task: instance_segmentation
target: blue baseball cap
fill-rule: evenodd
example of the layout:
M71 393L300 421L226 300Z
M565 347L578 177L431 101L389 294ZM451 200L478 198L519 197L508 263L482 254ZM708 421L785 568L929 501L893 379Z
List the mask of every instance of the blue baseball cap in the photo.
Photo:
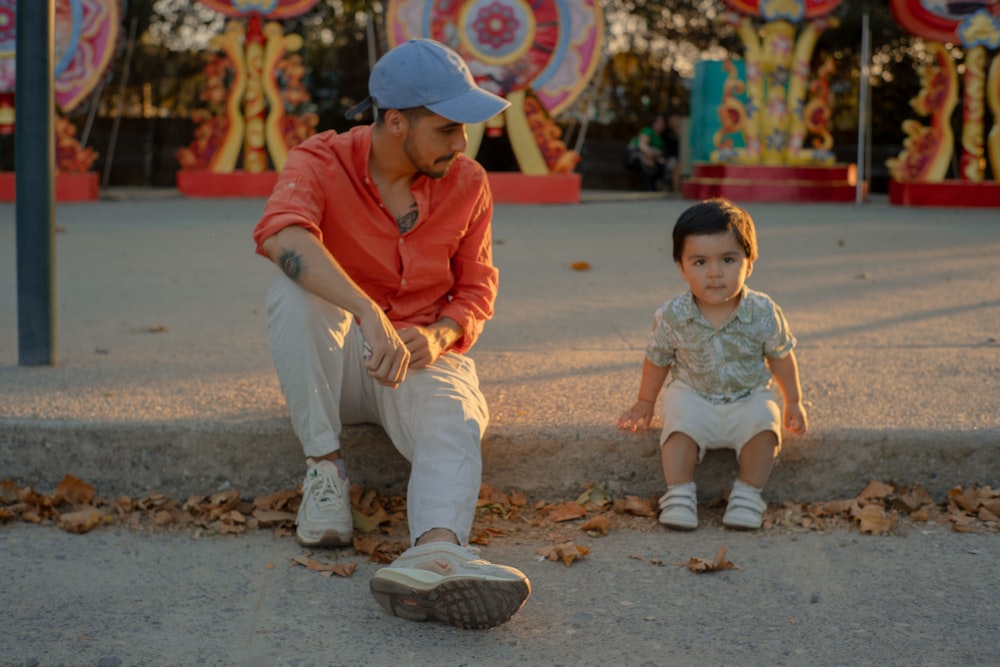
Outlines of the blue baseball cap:
M484 122L511 105L508 101L478 86L467 65L459 54L445 45L431 39L412 39L388 51L374 66L369 78L369 97L348 111L345 116L352 119L372 106L384 110L423 107L453 122L470 124Z

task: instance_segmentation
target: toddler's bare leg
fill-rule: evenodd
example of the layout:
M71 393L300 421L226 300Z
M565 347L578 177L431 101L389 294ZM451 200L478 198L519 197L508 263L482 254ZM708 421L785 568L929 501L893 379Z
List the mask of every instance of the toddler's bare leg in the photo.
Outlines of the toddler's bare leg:
M693 481L694 475L694 469L698 459L698 446L690 437L683 433L673 432L668 437L661 449L662 463L665 481L668 486L687 483Z
M778 444L777 437L772 431L763 431L756 435L742 448L739 459L739 480L758 489L762 489L765 485L773 468L775 454Z

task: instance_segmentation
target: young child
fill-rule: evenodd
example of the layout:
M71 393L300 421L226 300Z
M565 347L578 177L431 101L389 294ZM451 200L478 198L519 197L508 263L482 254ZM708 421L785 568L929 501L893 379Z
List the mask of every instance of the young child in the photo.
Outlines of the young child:
M655 402L669 375L663 400L663 425L660 443L667 493L660 498L660 522L674 529L693 530L698 524L694 468L709 448L734 448L740 472L733 486L723 520L725 526L742 529L759 529L766 504L760 496L781 445L781 414L770 385L773 377L784 399L784 427L799 435L808 429L794 351L795 342L780 308L766 295L745 286L758 255L755 228L749 213L726 199L710 199L689 207L677 220L673 233L673 257L689 290L656 310L653 330L647 345L637 402L618 418L619 429L647 429L654 414Z

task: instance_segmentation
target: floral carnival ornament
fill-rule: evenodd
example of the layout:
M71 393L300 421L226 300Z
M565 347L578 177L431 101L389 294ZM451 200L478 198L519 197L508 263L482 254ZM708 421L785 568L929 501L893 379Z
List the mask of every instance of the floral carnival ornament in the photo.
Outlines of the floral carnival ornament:
M118 49L121 32L121 0L55 0L53 18L53 95L57 111L54 124L55 139L56 195L58 201L92 200L97 198L99 188L97 174L89 171L98 157L97 151L82 146L77 136L77 129L65 116L91 97L108 75L111 61ZM16 116L16 0L0 0L0 135L14 134ZM14 201L13 173L0 173L0 201Z
M220 174L233 174L240 165L245 174L258 175L280 171L290 149L314 133L318 118L309 109L309 97L302 82L305 71L299 56L291 54L302 48L303 41L300 35L285 34L280 23L265 19L285 19L303 14L316 5L319 0L197 0L202 4L229 18L222 34L212 38L211 47L220 53L205 67L207 85L201 96L206 106L191 115L197 123L194 142L177 153L182 170L177 179L183 192L193 181L186 172L204 171Z
M734 26L744 46L745 80L741 80L733 63L728 61L725 68L728 74L719 111L721 129L715 134L712 161L746 164L790 165L834 162L833 140L828 128L831 113L827 77L832 68L828 63L820 67L814 79L810 64L816 42L825 29L838 23L831 14L843 0L723 0L729 11L723 19ZM733 135L742 136L744 147L736 147Z
M551 119L571 106L586 90L604 57L604 19L599 0L396 0L389 0L386 16L387 35L390 48L413 38L430 38L446 44L462 56L479 85L511 102L509 109L483 126L469 128L469 155L475 155L483 137L507 135L521 171L525 175L559 174L572 172L580 158L561 141L561 131Z
M911 34L927 40L931 61L918 69L922 88L911 102L911 106L919 115L928 117L927 125L912 119L904 120L902 127L906 135L902 153L887 161L893 180L899 183L932 183L945 181L955 149L952 116L961 99L962 110L961 145L958 180L973 184L984 183L987 157L995 180L1000 185L1000 56L995 53L1000 47L1000 3L996 0L966 0L958 3L926 0L890 0L890 6L897 23ZM945 44L955 44L964 48L963 79L959 80L956 53ZM1000 188L981 200L987 205L1000 206ZM992 113L993 127L984 141L987 103ZM994 188L980 188L966 192L990 193Z

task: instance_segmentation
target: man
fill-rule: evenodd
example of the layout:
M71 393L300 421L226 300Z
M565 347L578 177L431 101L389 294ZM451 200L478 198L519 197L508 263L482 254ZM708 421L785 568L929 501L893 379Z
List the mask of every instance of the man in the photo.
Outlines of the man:
M268 298L270 348L295 431L308 458L302 503L297 518L297 540L305 546L332 547L351 545L353 525L344 462L339 453L341 424L379 423L411 465L408 492L408 517L412 546L371 580L372 594L389 613L412 620L433 620L467 628L488 628L505 622L522 606L530 592L530 581L518 570L477 559L466 548L477 502L481 473L481 438L489 418L473 362L464 356L492 315L499 274L492 263L491 234L492 199L484 169L466 156L466 123L484 122L507 107L508 102L478 87L463 59L451 49L431 40L412 40L391 50L375 65L369 79L369 98L347 114L353 118L372 105L376 122L341 134L326 132L310 138L292 151L254 233L257 249L283 270Z

